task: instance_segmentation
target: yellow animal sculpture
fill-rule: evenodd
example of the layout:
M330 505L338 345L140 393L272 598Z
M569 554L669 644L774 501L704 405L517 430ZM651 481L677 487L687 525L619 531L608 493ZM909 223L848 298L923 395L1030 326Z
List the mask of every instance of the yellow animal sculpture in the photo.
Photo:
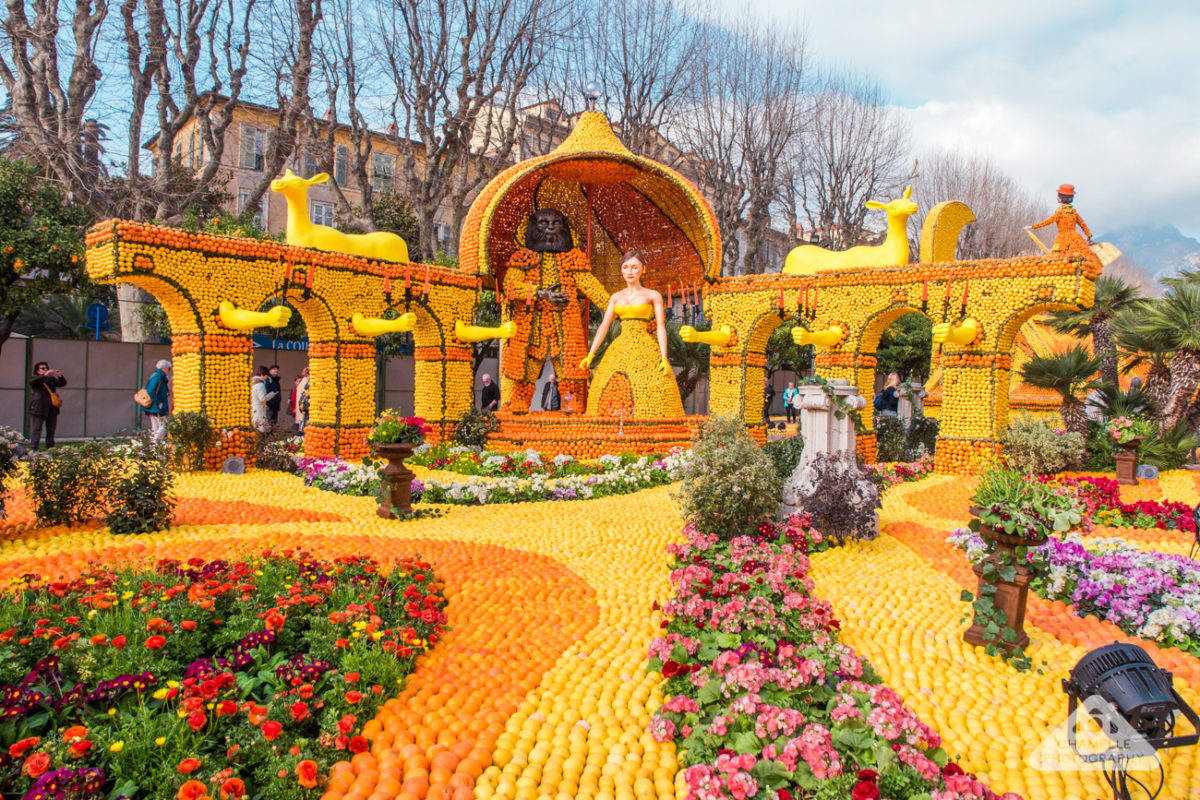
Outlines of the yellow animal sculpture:
M495 339L509 339L515 334L516 328L515 322L510 320L497 327L469 325L459 320L455 321L455 337L459 340L465 342L477 342Z
M289 307L281 305L274 306L265 312L252 311L236 308L230 301L220 301L218 308L218 313L220 321L225 327L236 330L251 330L264 327L283 328L290 322L291 311Z
M370 318L365 317L360 313L354 313L351 318L352 327L357 334L364 337L376 337L384 334L409 332L415 328L417 320L415 313L407 312L394 319Z
M934 343L941 344L970 345L978 336L982 327L974 317L967 317L956 323L945 322L934 325L932 329Z
M363 257L371 259L404 263L409 261L407 244L400 236L389 232L375 232L363 234L347 234L330 227L315 224L309 219L307 199L307 187L330 180L328 173L321 173L307 179L293 174L290 170L286 170L284 176L271 182L271 191L284 195L288 205L286 240L289 245L313 248Z
M731 342L733 330L731 326L727 325L720 326L717 330L699 331L692 326L684 325L679 330L680 337L684 342L705 344L717 347L726 347Z
M886 210L888 219L887 235L884 243L872 246L856 246L843 251L831 251L812 245L801 245L788 253L783 270L783 274L813 274L821 271L859 267L903 265L909 262L909 245L906 231L908 218L918 210L918 206L911 198L913 188L909 185L901 197L886 203L872 200L865 203L866 207L871 209Z
M827 348L834 348L846 337L846 331L843 326L834 324L824 330L812 331L797 326L792 329L793 342L799 346L811 344Z

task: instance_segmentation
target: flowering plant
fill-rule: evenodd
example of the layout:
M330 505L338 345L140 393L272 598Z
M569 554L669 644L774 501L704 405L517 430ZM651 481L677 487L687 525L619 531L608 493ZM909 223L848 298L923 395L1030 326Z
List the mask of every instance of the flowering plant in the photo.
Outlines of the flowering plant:
M378 419L375 426L368 435L367 441L371 444L422 444L428 429L423 418L415 417L404 417L389 408L383 412Z
M349 557L328 561L285 550L232 561L161 561L151 569L99 569L69 581L51 582L30 574L19 579L0 602L0 657L7 685L0 686L0 794L26 798L195 798L220 794L225 797L316 798L330 765L368 747L358 732L413 668L416 657L437 641L445 624L445 600L428 564L411 559L386 570L369 557Z
M934 456L927 453L914 462L884 462L872 464L863 464L863 470L870 476L879 475L887 485L892 486L902 483L920 480L933 471L934 463Z
M664 608L664 633L650 645L650 669L663 673L666 702L651 720L650 732L659 742L673 741L683 754L688 795L699 800L808 797L907 798L951 788L963 770L947 762L938 734L923 723L851 648L838 642L838 623L829 604L812 596L805 545L808 535L797 535L802 523L791 519L771 531L724 541L686 526L686 542L669 548L677 566L670 576L677 595ZM981 786L977 797L994 799L999 796Z
M978 523L989 526L994 530L1035 543L1040 543L1052 532L1064 532L1083 522L1083 508L1076 490L1068 485L1055 485L1029 480L1024 473L997 462L982 473L972 503L979 508Z
M1141 419L1131 419L1127 417L1118 417L1111 420L1106 424L1105 429L1109 436L1118 444L1127 444L1138 438L1149 436L1154 433L1154 425L1148 421Z
M1066 486L1074 488L1084 507L1086 516L1090 516L1093 523L1115 527L1174 529L1195 534L1195 522L1191 507L1181 502L1144 500L1126 504L1120 499L1119 486L1114 479L1091 476L1070 477L1051 475L1040 475L1037 480L1052 486Z

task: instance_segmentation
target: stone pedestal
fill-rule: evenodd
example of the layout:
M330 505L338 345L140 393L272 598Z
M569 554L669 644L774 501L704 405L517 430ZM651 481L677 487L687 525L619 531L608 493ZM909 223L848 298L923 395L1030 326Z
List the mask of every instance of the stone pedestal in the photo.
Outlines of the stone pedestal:
M923 415L923 399L927 394L922 386L902 383L897 389L898 403L898 416L906 428L910 427L914 414Z
M415 445L411 443L376 445L376 451L379 456L387 460L388 464L381 470L381 481L380 502L376 512L378 516L389 519L398 514L403 515L412 515L411 494L411 483L415 475L404 462L407 458L412 456Z
M800 414L799 426L804 445L801 457L784 489L780 514L781 519L798 512L806 489L812 487L816 478L807 467L818 454L828 454L843 457L847 463L847 468L860 477L855 466L856 456L856 434L854 421L849 412L862 410L866 404L855 386L846 380L837 379L830 381L833 397L827 395L823 387L816 385L799 385L794 403ZM850 408L838 418L839 409L833 400L835 396Z
M1137 476L1138 456L1136 451L1120 450L1114 454L1116 480L1119 485L1139 485Z

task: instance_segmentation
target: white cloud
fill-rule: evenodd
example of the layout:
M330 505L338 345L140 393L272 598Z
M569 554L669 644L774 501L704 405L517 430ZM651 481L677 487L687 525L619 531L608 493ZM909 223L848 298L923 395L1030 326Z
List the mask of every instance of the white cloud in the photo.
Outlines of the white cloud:
M752 0L757 11L781 21L803 20L810 35L811 53L824 65L877 79L895 102L909 108L916 150L960 146L991 158L1030 190L1045 193L1049 203L1059 182L1074 182L1078 188L1077 208L1098 232L1141 223L1172 224L1200 239L1200 60L1194 54L1200 25L1200 3L1075 0L1013 0L1004 4L942 0L813 2L785 6L768 0Z

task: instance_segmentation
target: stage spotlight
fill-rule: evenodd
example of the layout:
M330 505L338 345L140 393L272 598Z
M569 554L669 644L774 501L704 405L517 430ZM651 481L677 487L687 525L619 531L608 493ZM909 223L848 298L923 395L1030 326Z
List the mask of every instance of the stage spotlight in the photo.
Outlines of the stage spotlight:
M1068 742L1076 754L1086 761L1103 763L1106 779L1113 791L1114 800L1131 800L1128 783L1132 782L1142 787L1152 799L1162 790L1151 793L1145 785L1127 775L1127 765L1135 758L1154 755L1154 751L1194 745L1200 738L1200 719L1173 688L1171 672L1156 666L1144 649L1131 644L1114 643L1088 653L1077 664L1062 685L1069 698ZM1077 746L1077 720L1075 715L1081 703L1087 709L1114 745L1102 753L1080 753ZM1189 735L1175 735L1175 725L1180 714L1188 720L1193 730Z

